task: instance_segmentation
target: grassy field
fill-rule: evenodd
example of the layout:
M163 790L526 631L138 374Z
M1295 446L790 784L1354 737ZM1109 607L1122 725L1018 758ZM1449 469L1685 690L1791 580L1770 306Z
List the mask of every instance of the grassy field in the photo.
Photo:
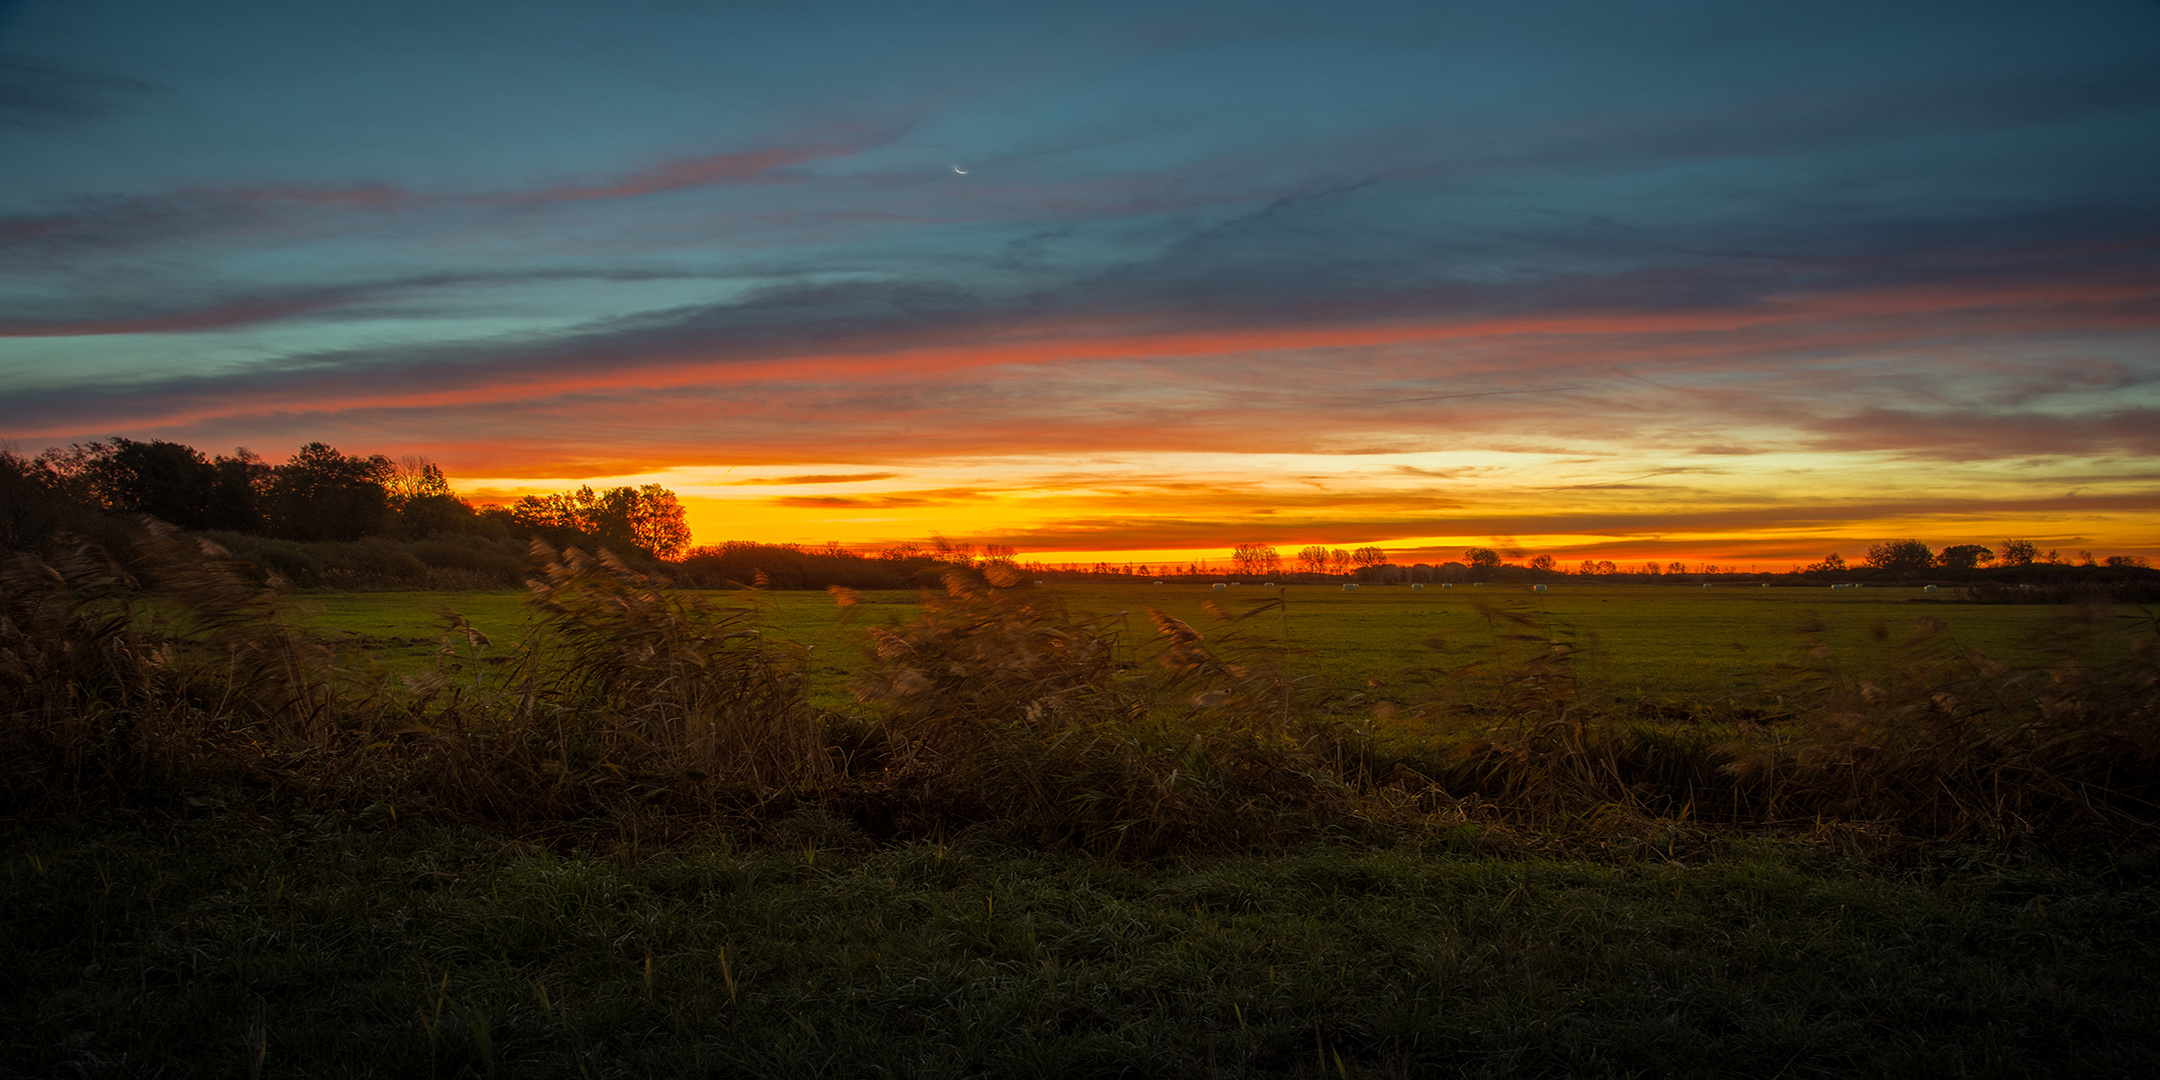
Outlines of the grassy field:
M274 597L188 544L152 539L159 592L117 575L94 553L0 567L0 852L0 1076L1005 1076L2154 1075L2160 1054L2160 642L2140 609L1959 604L1896 590L1568 588L1226 590L1144 585L1042 591L956 577L944 593L862 596L847 625L824 593L671 595L621 568L566 554L533 598L517 592ZM439 657L449 608L485 630ZM532 599L552 613L541 647L521 648Z
M1333 586L1239 587L1217 593L1204 584L1048 586L1077 612L1101 614L1135 646L1154 634L1146 612L1159 608L1214 637L1229 629L1254 646L1280 647L1290 672L1375 701L1413 697L1432 672L1489 653L1499 635L1524 629L1512 620L1487 618L1481 607L1530 619L1578 648L1586 689L1607 697L1712 701L1740 699L1763 688L1772 665L1819 639L1858 675L1876 672L1922 617L1946 622L1957 641L1996 658L2022 662L2041 660L2036 643L2063 611L2049 606L1957 603L1947 594L1908 589L1604 586L1560 584L1538 594L1525 586L1459 586L1450 590L1368 586L1350 593ZM348 642L407 672L429 667L440 648L441 611L458 612L495 638L499 655L534 621L523 592L309 594L292 598L293 614L328 640ZM704 593L716 606L756 611L768 639L806 647L815 704L836 710L852 706L845 685L862 660L861 627L902 623L920 613L919 591L865 593L853 621L843 626L840 609L824 592ZM1240 616L1276 599L1283 604L1228 626L1210 615L1208 604Z
M302 816L254 825L214 818L139 830L14 830L0 885L0 932L11 942L0 998L0 1076L1130 1076L2152 1076L2160 1065L2160 898L2150 864L2113 864L2084 873L1977 852L1943 852L1935 862L1890 873L1775 844L1721 844L1618 866L1489 855L1470 831L1433 850L1313 845L1283 854L1198 857L1138 866L969 838L876 848L829 819L797 819L786 841L742 849L718 839L639 853L555 853L484 832L434 829L343 830Z

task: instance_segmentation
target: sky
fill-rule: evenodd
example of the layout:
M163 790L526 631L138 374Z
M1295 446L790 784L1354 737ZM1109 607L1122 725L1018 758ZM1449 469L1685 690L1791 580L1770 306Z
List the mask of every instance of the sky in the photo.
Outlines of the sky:
M1576 559L1671 560L1775 569L1895 538L2160 555L2160 3L1840 3L856 4L35 0L0 4L0 437L20 452L115 435L286 457L305 442L440 462L460 492L486 500L577 486L664 483L684 499L696 542L1000 542L1047 561L1220 559L1234 544L1380 546L1400 562L1459 558L1466 545Z

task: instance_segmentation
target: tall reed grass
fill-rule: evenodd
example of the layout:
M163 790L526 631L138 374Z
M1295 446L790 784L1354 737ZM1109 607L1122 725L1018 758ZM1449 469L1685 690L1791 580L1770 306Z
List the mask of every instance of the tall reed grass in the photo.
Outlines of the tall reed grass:
M489 820L523 832L635 835L713 827L768 830L810 808L882 837L991 826L1023 841L1132 855L1264 845L1323 835L1439 835L1473 822L1536 842L1674 835L1717 829L1823 831L1893 843L1930 839L2160 848L2160 667L2153 614L2088 605L2054 631L2050 664L2016 670L1965 648L1942 623L1922 620L1897 648L1893 678L1854 679L1822 641L1802 638L1765 708L1651 718L1585 691L1579 671L1599 649L1528 613L1488 610L1492 644L1472 663L1441 663L1422 699L1377 708L1285 676L1282 656L1240 634L1240 616L1216 606L1206 629L1154 611L1138 636L1125 615L1083 615L1005 570L951 573L908 623L865 628L858 712L820 717L807 704L804 651L766 638L753 612L718 608L606 555L535 547L547 570L528 585L540 621L526 639L502 644L448 612L436 671L395 680L363 656L338 654L282 619L277 595L252 582L222 549L156 529L125 564L87 543L49 560L18 554L0 568L0 801L9 813L42 815L225 802L258 814L301 803L380 823L415 814Z

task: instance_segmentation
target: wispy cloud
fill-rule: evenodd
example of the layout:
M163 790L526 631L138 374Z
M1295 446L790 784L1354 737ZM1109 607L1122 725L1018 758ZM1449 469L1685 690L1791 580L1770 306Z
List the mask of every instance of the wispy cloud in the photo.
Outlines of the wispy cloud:
M894 478L902 474L891 472L871 472L847 474L813 474L744 479L728 481L727 486L786 486L861 483Z
M2002 10L1873 12L1856 38L1846 9L1767 18L1748 8L1592 12L1531 26L1520 13L1378 8L1355 19L1295 6L1231 19L1096 8L972 17L863 10L845 34L786 7L727 14L728 32L645 39L596 14L517 20L485 6L391 69L349 60L408 31L363 20L335 41L316 23L195 14L92 28L63 4L46 12L53 57L0 60L0 123L25 186L0 203L0 428L30 444L118 432L258 447L325 437L352 447L419 450L498 480L669 473L770 528L1006 529L1035 546L1209 546L1263 536L1320 543L1543 535L1589 550L1672 550L1669 529L1736 544L1978 513L1970 528L2083 514L2137 522L2160 442L2160 151L2160 73L2136 44L2160 25L2139 8L2094 18ZM138 71L61 48L96 31Z

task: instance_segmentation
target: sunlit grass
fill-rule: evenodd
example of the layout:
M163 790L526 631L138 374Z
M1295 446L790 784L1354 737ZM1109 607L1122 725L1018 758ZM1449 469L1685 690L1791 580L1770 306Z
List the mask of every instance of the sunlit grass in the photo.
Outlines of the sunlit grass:
M1217 594L1206 583L1157 586L1143 583L1047 585L1073 609L1114 617L1129 641L1147 636L1146 610L1156 607L1190 623L1207 624L1210 601L1239 611L1275 598L1287 606L1239 625L1243 637L1288 647L1282 662L1293 675L1342 684L1344 692L1393 701L1415 693L1433 669L1457 665L1491 647L1495 633L1478 612L1480 603L1534 614L1583 650L1585 683L1609 696L1688 701L1731 700L1762 688L1766 671L1808 639L1820 638L1857 671L1877 674L1888 659L1882 642L1909 634L1916 617L1940 617L1966 646L2009 660L2039 662L2033 640L2059 611L2045 606L1964 604L1914 588L1866 589L1557 585L1542 595L1520 585L1411 591L1405 586L1364 588L1350 593L1329 585L1294 585L1272 590L1249 584ZM290 598L292 617L326 636L368 649L402 672L427 669L440 649L439 611L455 610L502 642L514 641L536 618L521 591L317 593ZM854 703L846 685L863 660L862 627L903 623L921 611L921 590L862 591L858 616L847 625L825 592L707 592L714 605L754 612L770 637L807 646L812 700L823 709L849 709Z

